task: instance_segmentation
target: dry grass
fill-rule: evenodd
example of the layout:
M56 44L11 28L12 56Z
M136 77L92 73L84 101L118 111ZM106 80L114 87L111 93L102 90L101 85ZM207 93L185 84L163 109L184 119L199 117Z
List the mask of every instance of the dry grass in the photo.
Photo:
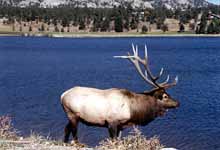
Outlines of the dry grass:
M7 116L2 116L4 117L0 117L0 150L159 150L163 147L160 143L158 138L154 137L150 139L146 139L137 128L134 128L133 132L129 135L126 137L120 139L114 140L112 140L108 139L103 141L95 148L89 148L86 146L82 144L72 142L71 144L66 144L61 141L57 141L53 140L49 137L44 137L39 135L35 133L32 133L29 137L25 138L17 136L17 132L16 131L12 126L11 122L11 118Z
M11 122L11 118L8 116L0 116L0 139L16 139L17 137L17 132L13 127Z
M128 136L121 139L113 140L109 139L105 140L100 143L100 146L96 147L100 150L159 150L163 148L163 147L160 143L158 138L156 137L154 137L150 139L146 139L146 137L142 135L142 133L136 128L134 128L134 131L129 135Z
M82 146L76 143L66 144L61 141L57 141L53 140L48 137L44 137L35 133L32 133L29 137L25 138L23 138L21 137L16 140L1 140L0 138L0 150L80 150L78 149L82 150Z
M11 121L11 118L8 116L3 116L1 117L0 118L0 150L80 150L78 149L83 150L83 145L81 144L76 143L66 144L61 141L56 141L49 138L51 137L44 137L35 133L30 133L32 134L28 137L24 138L17 135L17 131L13 128Z

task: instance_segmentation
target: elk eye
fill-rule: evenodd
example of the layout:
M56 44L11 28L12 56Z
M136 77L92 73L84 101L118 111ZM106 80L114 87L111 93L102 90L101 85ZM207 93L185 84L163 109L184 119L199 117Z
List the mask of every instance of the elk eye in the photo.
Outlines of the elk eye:
M159 95L158 97L161 101L163 99L162 95Z

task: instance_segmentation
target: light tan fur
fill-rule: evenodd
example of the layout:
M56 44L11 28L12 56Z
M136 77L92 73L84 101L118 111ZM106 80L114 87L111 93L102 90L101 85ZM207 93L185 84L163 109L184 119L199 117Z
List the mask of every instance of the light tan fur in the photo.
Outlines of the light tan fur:
M83 87L75 87L71 89L62 94L61 99L61 103L65 106L63 107L68 107L72 112L82 119L94 124L104 125L106 121L107 122L113 122L117 121L118 122L123 123L130 119L131 114L130 111L128 101L126 96L120 92L120 90L115 88L104 90L97 89L93 88Z

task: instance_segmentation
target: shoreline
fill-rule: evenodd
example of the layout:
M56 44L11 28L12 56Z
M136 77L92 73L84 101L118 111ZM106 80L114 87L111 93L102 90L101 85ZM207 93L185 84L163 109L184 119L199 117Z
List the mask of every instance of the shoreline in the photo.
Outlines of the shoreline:
M10 37L14 36L29 37L41 37L60 38L130 38L135 37L133 38L146 37L220 37L220 34L202 34L184 33L148 33L144 34L138 33L92 33L94 32L88 33L49 33L18 33L20 32L13 33L15 32L7 33L1 33L0 31L0 37Z

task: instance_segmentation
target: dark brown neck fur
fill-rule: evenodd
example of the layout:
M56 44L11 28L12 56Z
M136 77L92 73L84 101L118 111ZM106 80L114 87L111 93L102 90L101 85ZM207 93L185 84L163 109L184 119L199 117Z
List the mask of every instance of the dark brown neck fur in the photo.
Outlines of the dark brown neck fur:
M130 123L141 125L145 125L152 121L163 112L163 111L162 107L159 106L156 99L152 96L144 94L138 94L125 90L120 91L126 96L127 96L130 101L131 119L127 122Z

